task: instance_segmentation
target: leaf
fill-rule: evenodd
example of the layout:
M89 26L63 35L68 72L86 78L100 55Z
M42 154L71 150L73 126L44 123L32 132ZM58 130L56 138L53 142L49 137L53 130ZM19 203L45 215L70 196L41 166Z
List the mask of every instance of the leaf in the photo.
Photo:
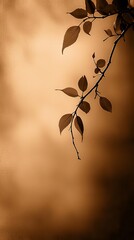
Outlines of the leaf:
M90 110L90 104L88 102L84 101L80 104L79 108L86 113L88 113Z
M87 11L81 8L79 8L73 11L74 12L69 12L69 14L70 14L74 17L80 19L87 17Z
M121 34L122 30L121 29L122 17L119 15L118 15L115 21L114 26L114 30L116 34Z
M124 14L120 15L119 13L114 24L114 29L116 33L117 35L118 33L118 35L122 33L122 31L124 31L125 30L127 26L127 22L126 21L123 17L122 15Z
M117 10L114 4L108 4L104 9L105 14L108 15L114 14L118 11Z
M92 56L93 60L95 57L95 51Z
M86 21L83 25L83 29L85 33L89 35L89 33L91 30L92 26L92 22L88 21Z
M82 120L79 116L76 116L75 121L74 119L74 124L76 128L80 133L82 137L82 141L83 140L84 126Z
M72 114L66 114L64 115L60 118L59 123L60 135L61 133L70 123L72 119Z
M97 67L99 68L103 68L105 66L106 62L104 59L99 59L97 62Z
M109 37L113 36L112 31L109 29L105 30L104 30Z
M97 74L101 71L100 70L97 66L94 71L96 75Z
M109 112L112 112L112 104L111 103L108 99L104 97L100 97L99 102L101 107L105 110Z
M86 76L82 76L78 82L78 87L79 85L80 90L84 92L87 88L88 86L88 84Z
M94 14L95 10L95 5L93 1L89 0L85 0L86 9L89 14Z
M78 93L76 89L70 87L63 89L55 89L63 92L66 94L71 97L77 97L78 95Z
M120 27L121 31L124 31L126 29L127 25L128 24L124 21L122 21Z
M77 39L79 35L80 31L80 26L73 26L69 28L68 28L66 32L65 33L63 43L62 52L63 54L64 49L76 42Z
M96 8L99 13L103 15L104 14L105 16L106 13L105 9L108 5L107 1L105 0L96 0Z
M130 24L134 22L134 16L133 16L129 13L123 13L122 16L126 23Z

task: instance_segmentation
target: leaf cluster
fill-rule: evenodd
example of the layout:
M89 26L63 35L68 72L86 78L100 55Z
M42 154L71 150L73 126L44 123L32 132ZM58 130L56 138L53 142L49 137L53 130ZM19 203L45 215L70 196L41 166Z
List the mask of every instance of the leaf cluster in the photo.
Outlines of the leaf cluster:
M81 117L77 115L77 113L79 109L85 113L88 114L91 108L90 105L90 103L86 101L84 101L85 96L84 98L83 94L87 89L88 91L88 81L86 77L87 76L82 76L78 81L78 86L80 91L81 89L81 95L79 95L77 90L73 88L69 87L64 89L55 89L61 91L67 95L71 97L79 97L80 99L78 104L74 112L72 113L68 113L62 116L59 121L59 126L60 134L70 123L70 127L72 127L73 122L75 127L78 130L82 137L83 140L84 126L83 121ZM97 94L99 98L99 103L103 110L110 112L112 112L112 105L110 101L105 97L103 97L98 94ZM96 61L100 63L100 68L102 65L103 59L99 59L101 60Z
M106 18L112 15L115 15L115 18L113 26L114 30L113 34L111 29L108 29L104 30L108 37L105 40L111 37L121 34L121 32L127 28L128 24L130 24L134 22L134 10L128 0L113 0L111 4L110 4L105 0L96 0L96 4L91 0L85 0L85 8L78 8L73 11L67 13L69 14L75 18L79 19L83 19L82 20L79 25L69 27L65 33L63 42L62 51L63 54L64 49L70 46L75 43L78 38L79 35L81 30L81 24L83 30L86 34L90 35L91 29L92 29L93 21L97 19Z

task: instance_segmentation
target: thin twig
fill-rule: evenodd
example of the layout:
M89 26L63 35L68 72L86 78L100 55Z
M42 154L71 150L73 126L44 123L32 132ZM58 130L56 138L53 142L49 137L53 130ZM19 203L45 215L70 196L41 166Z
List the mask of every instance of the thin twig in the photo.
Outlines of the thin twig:
M79 25L79 26L89 19L92 19L92 22L97 19L104 19L111 16L118 14L118 12L108 15L97 16L93 15L94 16L88 16L81 21Z
M73 130L73 124L74 118L76 114L76 113L71 116L73 116L72 119L70 126L70 130L71 134L72 142L77 155L78 160L81 160L79 153L79 152L75 143L75 140Z

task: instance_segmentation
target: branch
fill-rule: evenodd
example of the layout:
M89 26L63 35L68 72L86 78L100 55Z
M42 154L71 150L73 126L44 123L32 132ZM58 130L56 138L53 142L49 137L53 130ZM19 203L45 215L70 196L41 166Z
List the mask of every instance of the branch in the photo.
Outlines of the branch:
M99 84L102 80L104 78L105 74L109 67L112 61L113 55L117 46L119 42L124 36L125 34L128 30L133 24L129 24L123 32L122 30L122 32L115 41L111 51L109 59L107 64L104 70L102 72L101 70L101 75L100 77L93 87L83 96L81 98L75 110L72 114L72 120L70 125L70 129L72 141L74 147L77 155L77 157L80 161L80 157L79 152L76 145L73 131L73 125L74 117L77 116L77 112L80 105L87 96L95 89L95 95L96 93L95 97L95 99L98 94L98 88Z
M74 113L73 115L72 113L72 120L70 125L70 129L72 141L72 143L76 152L78 160L81 160L79 153L79 152L75 143L75 140L73 132L73 124L74 118L77 113L77 109Z
M121 34L115 41L112 49L111 52L108 62L104 70L104 71L101 72L101 75L99 79L96 83L89 91L86 95L83 96L83 100L97 87L98 87L99 84L105 75L105 74L109 67L111 63L114 52L118 43L119 43L120 39L124 37L124 35L128 30L131 26L130 24Z
M96 15L90 16L88 16L81 21L79 25L79 26L85 22L86 21L90 19L92 19L92 22L97 19L103 19L107 18L111 16L117 15L120 13L118 12L114 12L116 13L112 13L108 15L94 16ZM124 11L125 14L127 11Z

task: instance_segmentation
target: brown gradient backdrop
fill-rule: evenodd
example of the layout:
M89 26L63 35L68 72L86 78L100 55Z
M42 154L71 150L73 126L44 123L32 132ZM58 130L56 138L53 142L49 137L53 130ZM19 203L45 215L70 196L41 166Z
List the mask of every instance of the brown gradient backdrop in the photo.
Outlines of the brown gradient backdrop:
M58 123L59 119L63 114L72 112L77 103L77 99L70 98L62 93L54 91L58 88L72 86L76 87L78 79L85 73L89 80L89 86L93 85L96 80L92 78L94 66L91 56L95 50L97 58L102 57L107 60L112 46L113 38L103 43L105 36L101 23L94 22L91 38L82 32L76 44L65 50L64 55L61 54L61 50L64 32L70 25L76 25L79 21L65 14L67 11L71 11L77 7L83 7L85 1L57 0L0 0L0 16L1 20L0 41L0 162L0 240L70 240L89 239L94 240L133 239L133 226L134 222L133 201L134 180L133 175L133 145L134 141L133 136L133 86L133 41L131 32L126 38L126 42L121 41L120 45L114 55L113 61L104 81L100 86L101 93L110 99L113 105L113 113L109 114L100 109L98 102L92 94L88 99L91 104L92 110L87 116L81 113L85 127L84 143L81 143L79 134L75 132L76 139L81 155L82 160L78 162L73 148L68 130L65 130L61 137L59 134ZM103 20L106 29L110 24Z

